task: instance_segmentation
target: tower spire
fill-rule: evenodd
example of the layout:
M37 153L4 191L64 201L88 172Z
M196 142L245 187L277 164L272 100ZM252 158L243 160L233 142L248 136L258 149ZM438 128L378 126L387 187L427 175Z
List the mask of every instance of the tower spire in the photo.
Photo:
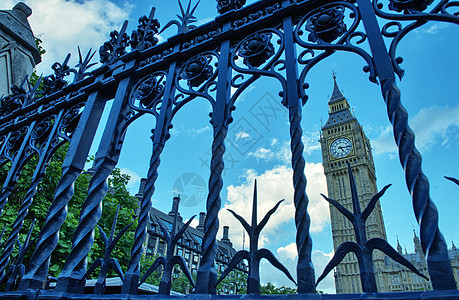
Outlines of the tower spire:
M400 246L398 235L397 236L397 250L401 255L403 252L401 245Z
M331 98L329 100L329 104L331 104L333 103L344 99L344 97L341 92L338 86L336 78L336 74L333 70L332 74L334 82L334 86Z

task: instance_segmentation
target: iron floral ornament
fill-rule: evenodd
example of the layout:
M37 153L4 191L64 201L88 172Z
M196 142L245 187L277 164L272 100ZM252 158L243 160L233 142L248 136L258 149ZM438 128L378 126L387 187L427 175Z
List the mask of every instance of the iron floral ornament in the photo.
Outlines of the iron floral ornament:
M228 209L242 225L249 235L250 243L250 251L241 250L236 253L216 283L218 284L234 269L241 260L245 259L248 261L249 273L247 280L247 293L260 294L260 279L259 268L261 259L264 258L268 260L272 265L284 273L292 282L296 283L289 271L277 259L269 249L258 249L258 244L259 236L261 231L267 223L272 214L276 211L279 206L284 200L280 200L265 216L259 224L257 224L257 183L255 179L253 197L252 220L252 225L250 225L239 215L232 210Z
M132 49L144 50L152 47L156 45L160 40L154 36L159 33L160 24L158 20L154 18L155 8L153 8L148 18L145 16L140 17L138 21L139 24L137 30L134 30L131 35L131 39L129 43Z
M329 43L333 41L337 38L345 33L347 29L346 25L343 20L344 20L344 6L336 6L326 9L322 8L316 13L310 17L307 21L306 28L310 33L308 37L308 41L314 42L323 41Z
M316 285L334 268L339 264L348 253L353 252L358 259L360 275L363 292L377 292L377 288L373 266L372 257L373 250L378 249L397 262L403 265L418 275L429 281L429 279L421 273L407 260L401 255L386 241L380 238L373 238L367 241L365 223L368 217L373 210L377 202L391 185L386 185L381 191L372 197L364 211L362 213L360 206L355 182L350 164L348 162L348 168L350 183L353 208L354 213L352 213L341 205L338 201L328 198L322 194L325 199L339 210L353 225L357 243L349 241L340 245L336 251L333 257L326 267L322 274L318 279Z
M186 62L182 70L181 78L188 80L188 84L193 87L198 87L204 82L211 77L213 73L213 69L210 64L211 58L207 56L203 55L199 55L192 58Z
M250 67L258 67L267 61L275 53L273 44L271 43L272 33L268 32L263 32L261 33L257 33L244 40L238 52L239 56L243 57L243 63Z
M217 11L221 14L222 14L231 10L234 10L242 8L245 5L246 1L247 0L217 0Z
M390 10L391 10L399 12L403 11L406 14L413 14L421 12L425 10L433 1L434 0L390 0L389 6L388 6Z

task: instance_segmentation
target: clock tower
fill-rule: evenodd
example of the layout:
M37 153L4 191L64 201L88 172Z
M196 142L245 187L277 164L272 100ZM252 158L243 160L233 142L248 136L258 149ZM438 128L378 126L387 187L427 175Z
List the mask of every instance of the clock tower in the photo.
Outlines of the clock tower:
M324 170L327 182L328 197L338 201L349 211L353 211L352 204L349 177L347 170L347 161L351 164L356 183L360 205L364 209L370 200L377 192L375 170L370 143L358 121L351 112L349 104L339 89L334 75L334 87L332 95L328 102L329 108L329 116L326 124L322 127L320 140L321 146ZM336 293L355 293L362 292L358 263L354 254L350 252L336 268L335 275ZM334 251L343 243L347 241L355 241L355 236L353 226L334 206L330 205L330 214ZM377 237L386 239L384 223L379 201L367 220L366 225L367 238ZM378 250L373 251L373 261L378 292L389 292L387 275L383 274L384 266L384 254Z

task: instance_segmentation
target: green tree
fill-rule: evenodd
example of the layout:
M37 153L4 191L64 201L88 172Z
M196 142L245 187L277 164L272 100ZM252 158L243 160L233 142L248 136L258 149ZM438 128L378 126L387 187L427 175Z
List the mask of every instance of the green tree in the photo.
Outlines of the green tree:
M109 191L103 201L103 213L98 225L106 232L110 232L111 226L117 206L121 205L116 228L117 232L134 221L135 211L137 204L137 199L130 195L126 187L130 177L116 168L108 179ZM49 163L44 176L39 186L32 205L26 218L20 238L23 242L33 219L37 219L31 238L37 237L45 221L48 209L53 199L56 186L60 179L62 165L68 146L64 145L55 154ZM68 205L68 215L60 231L58 244L52 255L49 272L52 276L57 277L61 270L72 245L71 241L73 233L79 222L79 217L82 205L86 197L91 175L84 171L76 181L74 187L74 194ZM30 183L38 159L34 156L25 166L10 197L1 217L0 224L6 226L5 234L3 240L4 242L8 236L24 196ZM136 224L129 229L120 240L114 250L112 256L120 262L121 266L125 268L129 261ZM97 228L95 234L95 241L88 257L88 265L96 259L103 256L105 248ZM0 182L3 183L7 175L9 166L7 165L0 169ZM26 256L25 264L27 264L27 257L31 256L34 246L33 244ZM91 277L97 277L98 273L93 273Z
M262 285L260 288L260 293L263 294L295 294L297 293L297 289L296 288L284 287L286 286L276 287L273 283L269 282L265 285Z

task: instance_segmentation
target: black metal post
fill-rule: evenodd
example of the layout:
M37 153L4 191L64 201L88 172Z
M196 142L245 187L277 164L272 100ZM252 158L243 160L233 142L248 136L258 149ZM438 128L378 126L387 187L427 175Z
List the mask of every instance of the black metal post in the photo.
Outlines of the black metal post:
M382 94L387 107L387 112L394 131L394 137L399 150L400 161L405 172L407 187L413 199L413 205L416 218L420 226L420 235L422 247L427 256L427 264L433 288L439 290L455 290L456 286L447 249L446 243L438 227L438 212L429 194L429 182L422 170L422 159L421 155L414 145L415 136L408 124L408 114L401 102L401 94L395 82L395 73L377 22L374 10L369 0L357 0L357 2L373 56L375 67L381 86Z
M132 78L128 77L120 81L104 132L95 158L94 167L95 170L89 185L87 198L83 204L78 225L73 236L72 245L72 249L64 264L63 269L58 278L55 290L61 292L82 293L84 289L85 281L83 277L86 271L87 263L87 256L94 242L94 230L102 214L102 201L108 190L108 185L107 180L117 163L119 158L126 130L126 124L130 114L131 110L128 104L130 93L132 86Z
M302 129L301 125L302 115L302 102L299 95L297 61L293 36L293 27L291 16L284 18L283 23L284 30L287 85L286 89L287 99L287 106L289 110L290 131L294 190L295 220L297 230L296 237L296 241L298 252L297 277L298 285L298 293L315 293L315 273L311 258L312 252L312 240L309 229L311 220L307 210L309 200L306 193L306 185L307 181L304 173L305 167L305 161L303 155L304 146L302 140ZM290 2L284 0L284 5Z
M74 192L73 184L83 169L96 131L107 100L99 90L90 94L78 125L71 142L65 159L62 168L62 176L57 186L53 202L50 207L35 250L29 262L29 269L20 281L19 290L34 289L41 289L48 276L49 261L50 257L58 242L59 234L59 230L65 220L67 213L67 205ZM96 81L102 80L102 74Z
M210 169L209 186L209 192L206 206L207 210L204 228L204 237L202 243L202 257L197 275L196 290L199 294L216 294L217 271L214 262L217 251L217 242L216 237L219 227L218 213L221 207L221 200L220 193L223 186L222 173L224 169L224 154L226 150L225 144L225 140L228 130L228 124L229 116L226 114L227 110L227 105L230 98L230 86L231 70L230 66L231 48L230 40L226 39L221 43L218 64L218 77L216 101L215 110L212 115L213 134L212 153ZM228 22L223 26L223 30L228 29L232 25Z

